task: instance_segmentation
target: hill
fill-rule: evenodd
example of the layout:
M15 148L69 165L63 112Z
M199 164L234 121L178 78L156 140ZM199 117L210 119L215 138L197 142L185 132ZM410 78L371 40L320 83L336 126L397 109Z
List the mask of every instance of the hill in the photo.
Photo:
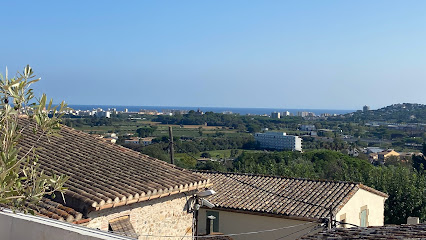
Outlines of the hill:
M408 103L403 103L401 104L395 104L388 106L375 110L363 111L359 111L338 116L337 119L345 119L349 121L366 121L364 122L373 121L381 121L399 123L426 123L426 105L422 104Z

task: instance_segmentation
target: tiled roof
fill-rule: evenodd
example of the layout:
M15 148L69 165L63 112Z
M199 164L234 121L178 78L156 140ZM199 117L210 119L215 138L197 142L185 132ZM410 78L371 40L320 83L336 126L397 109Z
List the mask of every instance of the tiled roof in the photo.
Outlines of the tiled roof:
M377 227L357 228L337 228L330 231L323 231L309 236L305 236L300 239L308 240L331 239L335 240L338 239L343 239L347 240L354 239L378 239L376 240L385 239L413 239L426 239L426 224L419 224L415 225L390 225Z
M41 202L39 202L37 206L33 205L31 205L27 206L37 212L37 214L58 220L62 221L73 222L78 221L82 219L82 213L78 212L73 209L69 207L64 206L61 204L53 201L47 198L43 198Z
M134 238L138 238L138 236L135 231L130 221L130 217L128 216L122 216L117 218L116 218L109 221L109 231L113 232L117 234Z
M312 219L319 219L328 215L330 206L332 206L335 215L360 188L382 196L387 198L387 195L378 191L358 183L337 181L315 180L303 179L246 174L207 172L197 172L201 175L210 179L216 193L207 199L219 208L233 210L246 211L264 214L271 214L297 218Z
M52 171L58 174L64 174L70 177L64 186L68 188L65 195L66 205L83 213L89 210L96 210L124 205L155 198L166 196L207 186L209 180L196 174L159 160L121 146L106 142L90 135L62 125L59 137L52 136L48 138L44 136L38 140L39 136L34 134L31 126L23 129L23 138L18 145L22 148L20 154L25 154L33 145L38 148L36 153L39 157L40 168L48 172ZM20 119L20 126L27 126L31 122L27 119Z

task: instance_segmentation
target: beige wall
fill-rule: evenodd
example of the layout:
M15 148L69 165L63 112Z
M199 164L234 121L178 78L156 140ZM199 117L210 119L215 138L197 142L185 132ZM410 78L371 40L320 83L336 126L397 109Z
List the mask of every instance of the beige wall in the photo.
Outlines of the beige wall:
M360 213L362 208L365 207L367 208L368 218L368 226L382 226L384 223L384 206L385 198L375 194L362 189L359 189L343 208L336 214L336 220L341 221L344 217L347 223L351 223L360 226Z
M130 220L135 230L138 235L150 235L162 236L166 235L177 236L181 236L185 235L191 236L192 232L192 214L188 214L185 208L186 200L184 194L178 194L172 196L141 202L119 207L90 212L87 216L92 219L87 226L93 228L98 228L107 231L108 229L108 221L121 216L130 215ZM161 238L149 237L149 239L165 239ZM146 239L145 237L141 236L138 239ZM167 238L170 239L182 239L180 238Z
M250 232L278 228L308 223L302 226L270 232L237 236L232 236L233 239L238 240L246 239L248 240L269 239L273 240L279 238L282 240L296 239L311 230L319 224L315 223L310 223L303 221L257 215L232 212L211 210L207 209L207 211L214 211L219 212L219 232L226 234ZM199 223L198 228L199 234L205 234L206 230L206 209L200 209L199 214ZM305 228L308 229L301 230Z

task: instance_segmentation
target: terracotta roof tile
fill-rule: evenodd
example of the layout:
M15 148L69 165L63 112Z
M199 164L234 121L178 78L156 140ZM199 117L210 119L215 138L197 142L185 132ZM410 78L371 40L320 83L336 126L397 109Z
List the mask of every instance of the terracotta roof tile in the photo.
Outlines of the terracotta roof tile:
M394 225L378 226L363 228L360 227L356 228L340 228L334 229L330 231L323 231L309 236L305 236L300 239L307 240L332 239L348 239L346 240L355 239L419 239L426 239L426 224L419 224L415 225Z
M52 136L48 138L44 136L37 141L40 136L33 134L30 121L26 119L20 119L20 125L24 127L23 138L19 144L21 156L33 146L38 148L37 154L39 158L40 168L48 172L52 171L58 174L64 174L70 177L65 185L68 189L65 195L67 202L71 198L71 207L80 211L88 208L101 209L146 200L150 198L159 197L204 187L209 183L207 179L191 172L132 150L102 140L90 135L65 126L61 126L60 137ZM87 206L81 210L82 205Z
M226 173L212 172L197 172L201 175L210 179L217 194L209 197L208 199L219 208L248 211L260 213L274 214L283 216L314 219L319 219L329 214L329 208L332 207L334 213L339 211L355 193L358 189L362 188L385 197L388 195L358 183L338 181L317 180L290 178L274 176L268 176L249 174Z
M43 198L41 202L39 202L37 206L31 204L27 206L34 210L39 215L43 216L62 221L73 222L78 221L82 219L82 213L78 212L73 209L69 207L64 206L61 204L53 201L47 198Z
M110 231L117 234L134 238L138 238L138 236L135 231L130 221L130 217L128 216L123 216L110 220L109 223L109 231Z

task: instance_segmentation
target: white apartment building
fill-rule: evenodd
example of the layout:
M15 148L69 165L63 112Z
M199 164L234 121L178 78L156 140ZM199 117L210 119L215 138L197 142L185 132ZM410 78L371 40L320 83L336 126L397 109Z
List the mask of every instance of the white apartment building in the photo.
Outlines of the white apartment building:
M281 115L284 117L285 116L291 116L291 113L289 111L285 111L284 113L283 111Z
M270 118L279 119L280 117L280 112L272 112L270 116L272 117Z
M104 111L101 109L97 109L95 115L100 118L102 117L109 118L111 117L111 112L109 111Z
M255 133L255 140L259 143L261 148L283 150L302 151L302 140L301 138L297 136L287 135L286 133L282 132L267 132L265 133Z

